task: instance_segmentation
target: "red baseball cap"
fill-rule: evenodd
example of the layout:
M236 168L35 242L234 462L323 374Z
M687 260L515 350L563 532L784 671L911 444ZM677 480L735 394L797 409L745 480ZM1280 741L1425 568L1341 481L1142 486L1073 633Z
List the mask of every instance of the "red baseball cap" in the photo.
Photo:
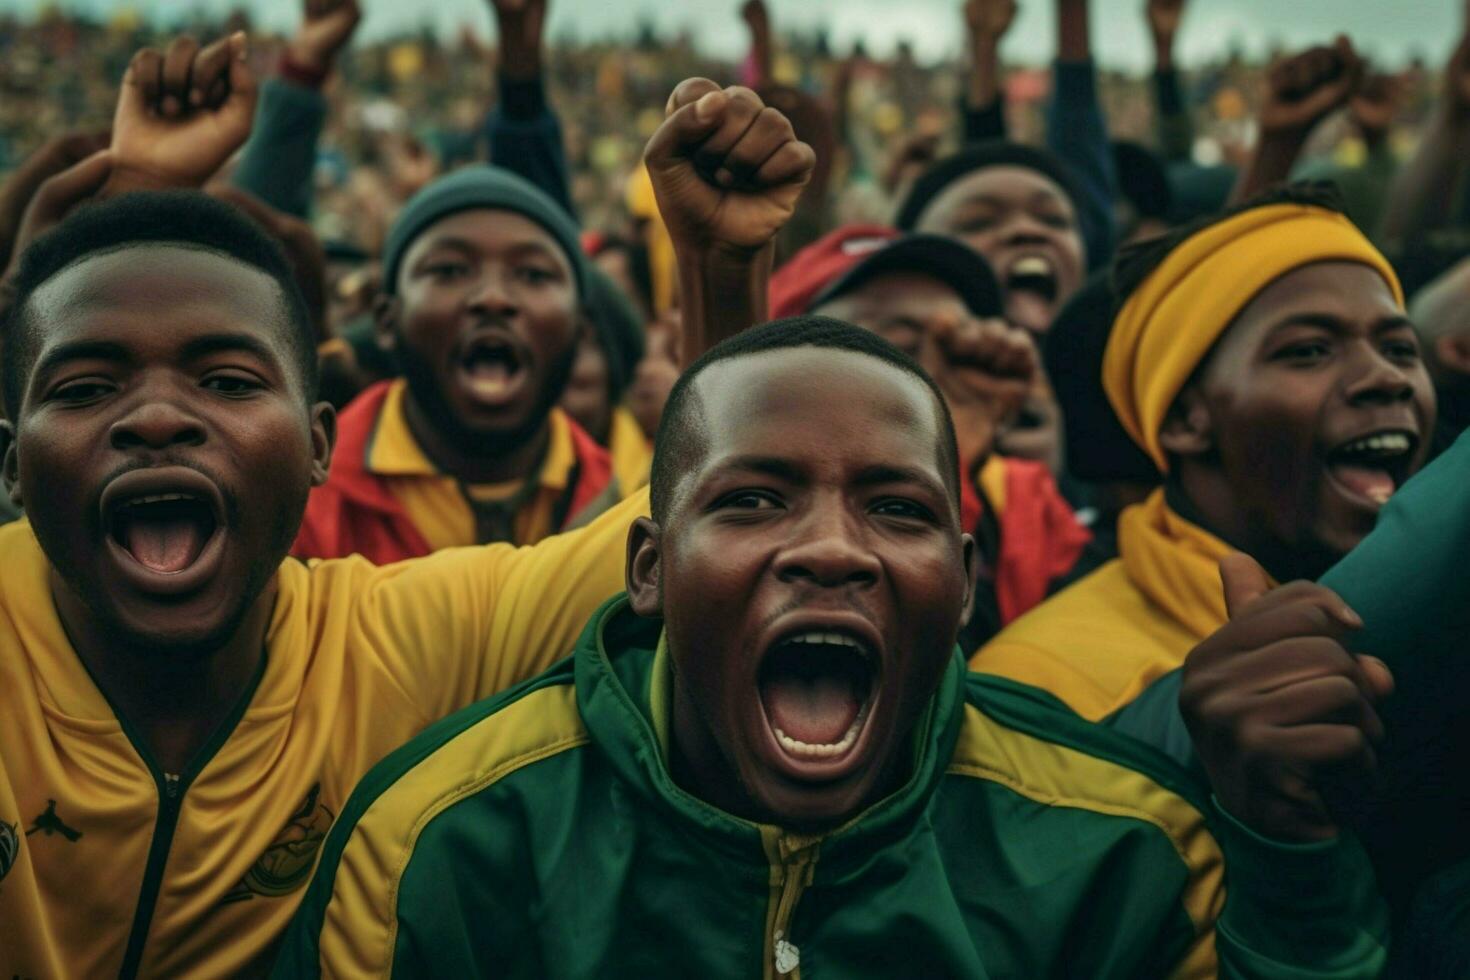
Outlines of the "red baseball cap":
M881 274L898 271L912 271L929 275L953 288L976 316L987 318L1004 316L1000 285L984 259L964 245L952 239L932 234L906 234L884 225L851 225L839 228L798 252L773 275L768 294L771 319L778 319L804 313L859 286Z

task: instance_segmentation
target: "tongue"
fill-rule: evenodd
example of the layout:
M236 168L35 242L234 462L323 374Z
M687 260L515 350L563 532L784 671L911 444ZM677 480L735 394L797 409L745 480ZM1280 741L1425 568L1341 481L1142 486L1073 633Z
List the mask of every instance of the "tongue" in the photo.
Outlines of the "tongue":
M172 573L186 569L198 556L204 543L202 529L197 521L181 517L177 518L162 518L132 519L127 522L122 535L124 546L139 563L156 572Z
M1049 327L1053 316L1052 303L1038 292L1025 288L1013 288L1007 294L1005 306L1007 318L1012 324L1035 333L1045 332Z
M789 737L812 745L831 744L840 741L856 719L862 707L850 679L829 674L806 678L787 673L761 682L761 694L769 720Z
M1384 503L1389 499L1396 489L1393 478L1384 470L1348 464L1338 464L1331 467L1335 478L1354 492L1378 503Z
M497 360L478 360L468 367L465 373L471 394L476 398L491 400L501 397L509 390L514 373L506 362Z

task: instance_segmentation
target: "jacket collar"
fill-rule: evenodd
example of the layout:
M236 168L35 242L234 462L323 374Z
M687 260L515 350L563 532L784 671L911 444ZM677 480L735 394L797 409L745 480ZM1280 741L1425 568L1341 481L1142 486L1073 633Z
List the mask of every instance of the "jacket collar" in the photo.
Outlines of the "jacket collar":
M622 782L649 804L670 813L712 845L749 859L753 845L758 859L761 826L728 813L693 796L676 784L670 773L660 735L668 709L670 677L654 674L669 669L666 657L656 656L662 632L662 622L640 618L630 610L625 594L606 602L588 624L577 646L574 666L577 702L588 731ZM964 662L957 647L938 690L916 728L914 769L910 779L901 789L820 838L824 864L865 860L877 846L910 833L920 821L951 760L964 715Z

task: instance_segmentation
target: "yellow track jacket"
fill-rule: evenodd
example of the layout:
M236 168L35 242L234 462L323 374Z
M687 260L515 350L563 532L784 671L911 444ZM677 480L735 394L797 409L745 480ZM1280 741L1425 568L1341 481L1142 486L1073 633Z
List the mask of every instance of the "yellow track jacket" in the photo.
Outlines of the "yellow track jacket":
M1227 622L1223 595L1217 561L1231 550L1224 542L1170 510L1160 488L1145 502L1125 509L1119 520L1119 557L1040 604L1005 628L971 658L971 670L1005 676L1048 691L1088 720L1100 720L1132 701L1149 685L1182 664L1190 649Z
M149 758L96 687L62 631L48 585L49 565L27 524L0 528L0 975L30 980L141 975L215 977L264 974L315 865L323 839L356 783L375 763L435 720L541 671L568 652L594 609L622 588L626 529L648 507L646 491L630 498L586 528L519 550L506 545L456 549L379 569L360 558L282 565L264 666L253 690L186 771L168 776Z

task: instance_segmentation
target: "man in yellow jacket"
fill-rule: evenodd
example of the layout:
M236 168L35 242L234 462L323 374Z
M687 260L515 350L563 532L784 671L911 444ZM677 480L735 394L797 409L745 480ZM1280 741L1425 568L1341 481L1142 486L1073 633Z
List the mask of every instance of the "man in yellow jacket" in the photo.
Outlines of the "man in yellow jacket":
M1004 675L1044 688L1089 719L1103 719L1136 698L1154 680L1180 666L1189 650L1227 621L1217 564L1232 549L1254 555L1276 581L1317 577L1369 533L1383 504L1425 462L1435 418L1435 396L1391 266L1321 191L1296 187L1245 205L1221 218L1186 228L1123 259L1115 275L1121 303L1098 372L1108 400L1131 439L1149 454L1165 485L1120 515L1117 558L1016 621L971 658L972 669Z
M314 402L315 358L303 305L283 256L259 229L230 208L199 194L131 194L81 210L25 253L2 351L7 422L0 423L6 489L29 517L0 533L0 977L235 976L262 973L301 897L327 831L357 780L381 757L442 716L534 674L566 654L592 610L621 587L627 529L648 506L641 492L584 529L526 548L461 548L380 569L359 558L308 564L285 558L311 487L325 479L335 433L331 406ZM738 206L725 206L726 190L695 180L688 146L667 135L650 147L650 166L670 185L664 207L723 257L722 274L751 278L750 297L765 295L758 269L811 169L810 151L782 125L742 138L756 107L721 94L703 105L700 118L740 160L781 155L755 188L743 183ZM181 163L148 156L163 147L210 155L230 129L206 106L169 113L141 111L144 101L189 94L142 91L159 73L156 53L125 89L114 162ZM690 357L733 323L748 325L759 310L723 296L727 320L688 319L708 333L685 344ZM231 85L248 83L242 49L231 56ZM698 248L688 254L691 275L709 267Z

